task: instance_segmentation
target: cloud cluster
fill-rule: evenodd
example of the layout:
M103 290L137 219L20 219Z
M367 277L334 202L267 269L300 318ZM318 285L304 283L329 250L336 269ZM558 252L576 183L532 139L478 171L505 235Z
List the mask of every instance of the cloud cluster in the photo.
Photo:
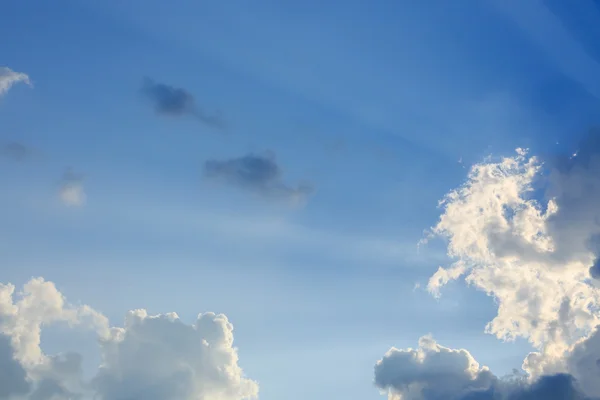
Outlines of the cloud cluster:
M69 304L53 283L37 278L27 283L20 295L15 295L14 285L0 285L0 399L44 400L91 399L104 400L133 399L166 400L176 399L189 400L237 400L255 398L258 392L257 383L245 377L238 363L237 351L233 346L232 326L225 316L212 313L200 314L193 325L184 324L175 313L151 316L144 310L135 310L128 313L123 327L110 327L106 318L88 306L76 306ZM51 356L44 354L40 347L41 327L55 323L65 323L70 326L79 325L97 332L102 362L91 380L84 380L81 355L74 353L67 353Z
M18 83L24 83L30 86L32 85L30 79L28 75L24 73L14 71L7 67L0 67L0 97L6 94L10 89L14 85Z
M204 163L204 176L209 179L236 186L270 198L279 198L294 201L302 201L312 193L312 187L307 184L301 184L294 188L282 181L282 171L273 154L269 153L264 155L249 154L245 156L241 157L224 160L209 160Z
M63 174L60 181L58 193L60 201L67 206L82 206L85 202L86 196L84 190L83 183L84 177L76 173L71 169L67 169ZM33 153L32 149L24 144L19 142L14 141L5 143L0 146L0 158L4 158L12 161L21 162L31 157ZM0 67L0 96L4 95L15 84L21 82L32 85L28 76L23 73L16 72L7 67Z
M428 289L434 296L440 296L442 287L451 281L463 278L469 284L493 297L498 307L497 316L485 326L486 331L505 341L519 337L527 339L537 350L526 357L523 364L528 383L537 382L556 383L558 379L571 379L586 396L600 398L600 335L597 330L600 320L600 288L598 279L598 261L600 253L600 137L597 132L589 135L576 156L544 163L518 148L515 156L494 160L489 159L472 167L467 180L461 187L448 193L440 204L443 210L439 222L432 229L432 236L441 236L448 241L448 255L456 261L448 268L441 267L429 280ZM379 383L380 387L392 388L394 393L403 392L402 387ZM431 373L430 368L421 365L425 372ZM437 357L446 350L436 350ZM403 399L420 398L406 395Z
M194 117L208 126L216 128L225 128L225 123L219 116L208 114L197 105L194 97L191 93L184 89L175 87L165 84L156 82L149 78L145 78L142 87L141 92L153 103L155 111L158 114L177 117L186 115Z

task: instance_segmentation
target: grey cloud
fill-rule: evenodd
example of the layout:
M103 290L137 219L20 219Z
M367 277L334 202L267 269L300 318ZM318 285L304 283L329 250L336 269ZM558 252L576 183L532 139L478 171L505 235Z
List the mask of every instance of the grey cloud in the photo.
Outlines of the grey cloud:
M81 394L83 378L82 363L82 356L77 353L70 352L62 354L48 357L47 361L42 367L37 369L34 374L38 377L33 390L27 400L75 400L83 398Z
M465 350L457 350L444 347L438 344L430 337L422 337L419 341L419 348L403 350L391 348L375 366L375 385L382 390L387 390L394 394L400 394L402 399L442 400L443 399L458 398L466 393L489 389L492 385L495 378L487 369L480 367L470 353Z
M55 400L73 400L82 398L82 396L76 394L69 391L59 382L55 380L51 379L42 379L36 386L35 390L30 394L27 400L46 400L50 399Z
M33 151L27 146L21 143L17 142L8 142L0 147L0 157L6 158L15 161L23 161L30 157Z
M584 340L578 342L571 350L566 359L567 370L573 375L577 377L582 389L586 393L590 393L599 396L600 392L600 326L598 326L593 333Z
M209 179L240 187L267 197L282 198L290 200L302 200L312 193L313 189L311 185L307 184L301 184L295 187L286 184L282 179L282 171L273 154L258 155L254 154L248 154L248 155L236 158L225 160L209 160L204 163L204 176Z
M575 154L552 160L549 164L550 170L547 194L547 198L554 198L559 211L549 219L550 232L557 245L556 254L560 256L564 254L584 254L590 252L596 254L596 259L600 258L600 208L598 204L600 200L600 129L594 128L589 130L587 134L580 142ZM600 272L595 261L590 267L590 274L593 276Z
M528 384L523 381L517 382L505 382L492 387L484 391L477 391L469 392L456 400L598 400L593 398L587 397L580 392L577 387L577 383L571 375L567 374L556 374L552 375L543 376L531 384Z
M156 114L178 117L183 116L192 116L207 125L212 127L221 129L225 127L224 121L217 115L212 115L207 113L199 107L197 105L194 97L191 93L184 89L175 87L165 84L156 82L149 78L145 78L142 87L141 92L153 103Z
M428 336L420 339L418 349L401 350L393 348L375 365L375 385L380 389L399 396L402 400L572 400L598 400L582 394L575 379L569 374L543 375L530 384L522 375L502 379L497 377L486 367L480 367L468 351L461 349L452 349L441 346Z
M0 399L8 399L14 396L23 395L29 392L30 388L30 385L26 378L27 374L25 370L19 362L15 358L14 351L9 337L0 333Z
M594 279L600 279L600 260L598 259L596 259L593 264L589 271L590 272L590 276Z

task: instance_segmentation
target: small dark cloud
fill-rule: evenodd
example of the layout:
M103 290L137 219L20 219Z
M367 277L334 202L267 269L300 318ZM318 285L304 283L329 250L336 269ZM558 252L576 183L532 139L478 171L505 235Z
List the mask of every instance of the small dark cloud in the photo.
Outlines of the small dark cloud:
M10 143L3 144L0 148L0 157L9 159L15 161L19 162L24 161L31 156L32 152L30 148L22 143L16 142L8 142Z
M209 179L240 187L267 197L283 198L291 200L302 200L312 193L313 189L311 185L307 184L303 184L293 187L283 182L281 168L277 163L274 155L272 153L263 155L249 154L245 156L226 160L209 160L204 163L204 176Z
M196 105L194 96L187 90L156 82L149 78L144 78L141 91L153 104L157 114L175 117L188 116L192 116L207 125L216 128L223 129L225 124L221 117L217 115L210 115Z

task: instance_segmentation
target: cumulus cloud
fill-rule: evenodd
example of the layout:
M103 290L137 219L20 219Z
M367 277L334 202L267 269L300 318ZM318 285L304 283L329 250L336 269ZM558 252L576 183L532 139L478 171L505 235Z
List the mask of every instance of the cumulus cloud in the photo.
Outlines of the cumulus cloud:
M195 117L200 121L209 126L216 128L224 128L226 123L217 115L210 115L196 105L194 96L187 90L156 82L149 78L145 78L141 90L143 95L147 97L153 104L156 113L162 115L178 117L186 115Z
M461 187L448 193L441 202L442 213L439 221L431 230L432 236L440 236L448 241L448 254L455 262L449 267L442 267L429 279L428 288L434 296L440 296L443 286L454 280L461 279L494 298L498 307L497 314L486 326L485 330L503 340L511 340L518 337L526 338L537 350L526 357L522 366L529 382L568 385L568 379L572 379L586 396L600 398L600 336L597 332L600 315L600 287L597 280L600 246L600 136L594 131L585 140L576 156L544 162L518 148L514 156L494 160L489 159L472 167L467 180Z
M109 338L102 343L103 363L93 381L93 386L103 399L142 398L150 400L187 399L238 399L256 397L258 389L256 383L243 377L242 371L238 365L238 357L233 345L232 326L224 315L218 315L211 313L200 314L194 325L190 326L181 322L176 314L148 316L145 310L136 310L128 313L124 328L113 329Z
M30 86L32 85L29 77L27 74L14 71L7 67L0 67L0 97L6 94L10 89L14 85L18 83L24 83Z
M59 197L64 205L77 207L82 206L86 200L86 196L83 185L85 177L82 175L75 172L69 168L64 172L60 182L59 193Z
M18 296L13 285L0 285L0 390L0 400L15 395L24 400L45 400L87 399L107 400L130 399L165 400L179 399L184 400L238 400L256 398L258 391L258 383L245 377L238 363L237 351L233 344L233 327L226 316L209 313L200 314L193 325L184 324L175 313L151 316L144 310L134 310L127 313L123 327L110 327L106 318L88 306L75 306L69 303L51 282L36 278L27 283ZM70 326L79 325L97 332L102 362L91 380L83 379L81 354L67 353L50 356L45 354L40 347L40 337L43 326L62 322Z
M394 348L390 349L380 361L375 365L375 383L379 388L390 391L393 396L403 396L399 399L417 399L421 396L425 399L442 399L454 397L478 390L486 390L490 388L495 378L486 367L481 367L468 351L451 349L439 345L430 337L421 337L418 349L401 350Z
M241 157L224 160L209 160L204 163L204 176L209 179L221 182L239 187L267 197L276 198L281 198L294 201L301 201L311 194L313 189L309 184L301 184L295 187L286 184L282 179L282 171L275 158L274 154L268 153L263 155L250 154Z
M582 393L576 380L569 374L558 374L542 376L530 382L523 376L517 375L503 379L496 377L486 366L481 366L466 349L451 349L440 345L430 337L421 337L418 348L403 350L392 348L375 365L375 383L378 388L387 393L390 400L561 400L594 400Z

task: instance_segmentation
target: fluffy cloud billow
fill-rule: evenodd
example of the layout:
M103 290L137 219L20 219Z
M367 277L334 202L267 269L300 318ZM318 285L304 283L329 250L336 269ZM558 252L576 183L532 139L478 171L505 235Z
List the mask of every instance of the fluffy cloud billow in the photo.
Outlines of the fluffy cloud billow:
M443 286L454 280L463 279L469 284L493 297L498 307L497 315L484 329L502 340L525 338L537 349L523 361L524 376L516 387L496 378L490 379L488 387L478 387L483 369L474 369L471 356L436 345L422 346L415 352L392 349L376 366L376 384L401 399L436 399L430 378L439 375L458 386L449 390L455 395L441 398L474 399L486 398L542 399L600 398L600 335L597 328L600 323L600 293L597 268L600 249L600 139L596 131L587 137L576 156L543 161L518 148L515 155L474 165L463 185L447 194L440 204L442 212L439 222L432 228L430 237L438 236L448 241L448 255L455 261L451 266L441 268L429 279L428 290L435 296L443 296ZM547 397L531 393L542 393L553 385L572 394L567 397ZM443 358L454 363L442 363L446 370L439 370Z
M134 310L127 313L123 327L111 327L105 317L88 306L75 306L69 303L51 282L36 278L27 283L18 296L13 285L0 285L0 399L39 400L93 399L104 400L130 399L163 400L179 399L186 400L236 400L256 398L258 391L258 383L245 377L238 363L237 351L233 346L233 328L226 316L209 313L200 314L193 325L184 324L175 313L151 316L144 310ZM69 326L82 326L97 333L102 361L91 380L83 379L82 358L76 353L46 355L39 346L42 327L55 323L65 323Z

